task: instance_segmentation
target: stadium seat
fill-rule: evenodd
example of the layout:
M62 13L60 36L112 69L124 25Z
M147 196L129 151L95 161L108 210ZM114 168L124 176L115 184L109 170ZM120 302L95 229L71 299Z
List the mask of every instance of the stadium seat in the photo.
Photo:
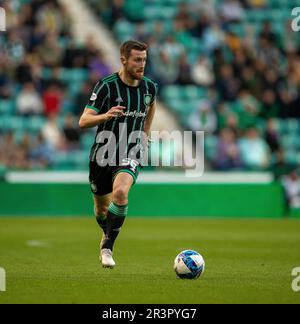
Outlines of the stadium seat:
M287 133L292 134L296 134L298 133L300 128L299 121L296 119L289 119L285 121L285 129Z
M126 0L125 3L125 8L126 15L130 20L135 21L140 21L145 19L145 10L144 1L128 0Z
M83 82L87 80L88 76L88 71L85 69L68 69L62 68L60 72L60 76L61 80L65 82L70 84L76 82Z
M37 133L41 131L46 121L47 120L43 117L34 116L34 117L29 118L25 120L24 121L24 129L29 132L32 133Z
M218 144L218 138L215 136L205 136L205 155L209 160L213 160L215 158L217 146Z
M285 135L281 137L281 142L283 146L286 150L296 150L300 145L298 135L292 134L294 135Z
M179 99L180 99L181 95L180 94L180 87L173 85L169 85L171 86L165 86L162 91L162 95L165 100L169 102L175 101Z
M12 100L0 100L0 115L13 115L15 112L15 102Z
M54 157L54 169L57 170L62 170L60 169L68 170L73 169L71 170L78 169L83 169L87 166L88 162L89 155L82 154L84 153L80 151L74 151L72 152L64 152L56 153Z
M95 136L94 133L88 132L84 134L81 137L81 144L83 148L89 150L93 144Z
M199 98L199 96L198 87L196 86L190 85L192 86L188 86L182 87L181 94L182 92L182 98L185 100L194 100L198 98Z
M116 35L119 41L122 42L130 38L130 35L133 35L135 31L135 28L133 24L124 20L121 20L117 22L114 28L114 32Z
M73 100L66 98L66 100L64 100L63 105L63 106L62 110L63 114L72 113L74 113L74 104ZM74 97L73 95L72 97Z
M185 112L186 106L186 102L182 100L175 100L177 101L173 100L175 101L170 102L170 106L173 111L178 114L183 114Z
M23 131L24 129L24 120L22 117L16 116L4 116L0 118L0 129L4 131L11 131L18 130Z
M296 150L291 149L287 149L285 154L286 158L285 157L286 162L291 164L294 165L299 163L300 162L299 157L299 155Z

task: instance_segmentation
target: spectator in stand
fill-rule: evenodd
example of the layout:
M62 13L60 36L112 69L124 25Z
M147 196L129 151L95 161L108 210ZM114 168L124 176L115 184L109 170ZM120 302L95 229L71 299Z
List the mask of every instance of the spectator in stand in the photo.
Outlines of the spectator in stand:
M288 21L285 26L285 31L281 46L283 51L285 54L292 53L297 53L298 50L299 52L300 47L300 43L299 34L294 32L291 27L291 25L290 21Z
M244 1L246 7L253 8L265 8L267 5L267 0L243 0L243 3Z
M26 52L26 48L25 39L23 39L22 35L21 30L16 28L8 31L8 41L6 50L8 55L12 60L15 64L22 60L24 57Z
M166 51L161 50L158 57L155 58L152 65L155 78L157 79L161 86L162 86L175 83L178 78L179 74L179 67L176 61L172 60Z
M80 117L82 114L84 108L89 100L90 99L93 88L92 84L89 82L85 82L82 86L79 93L78 94L75 99L74 106L74 112L75 116Z
M182 22L184 29L187 29L189 27L190 15L190 6L187 4L183 2L179 3L179 4L177 12L178 12L175 18L175 20L179 20Z
M192 79L192 71L191 66L188 61L187 55L185 54L183 54L180 59L179 64L179 75L177 81L178 84L181 85L189 85L194 83Z
M50 145L46 142L42 134L40 133L37 137L35 142L33 146L30 151L29 156L33 167L36 168L46 168L51 167L51 166L53 162L53 158L54 152Z
M46 90L43 94L44 111L45 115L49 117L51 115L58 115L61 110L61 109L63 102L64 96L62 90L55 84L51 84Z
M260 104L259 102L248 90L242 89L239 94L238 99L235 104L236 108L236 112L239 118L239 120L241 128L245 129L256 125L260 111Z
M0 53L0 99L7 99L11 97L12 93L12 83L9 77L10 71L9 60L5 55Z
M226 128L228 116L231 114L229 105L223 102L218 102L216 106L216 110L218 121L218 127L219 131L221 129Z
M240 168L242 166L241 159L236 137L233 131L227 128L221 130L220 136L218 140L217 151L215 161L214 163L216 170L227 171Z
M240 2L236 0L224 0L220 6L221 16L223 19L225 23L239 22L243 20L244 14L244 10Z
M276 129L274 119L269 119L266 124L265 139L266 141L269 146L271 152L274 153L275 153L281 150L280 140L279 139L279 135Z
M203 37L202 36L203 44L203 48L206 54L209 55L219 48L221 48L224 43L225 37L224 31L223 31L218 23L214 22L209 26L209 27L204 30Z
M96 75L98 79L101 79L111 74L112 72L112 70L110 66L106 63L103 57L103 54L99 51L97 51L96 56L90 61L89 66L91 73Z
M217 19L217 11L218 11L213 1L209 0L203 0L201 1L194 2L189 6L191 7L190 14L190 15L196 12L199 16L201 22L201 14L205 15L208 19L208 21L214 20Z
M298 173L297 170L293 170L292 172L287 175L282 179L282 183L284 188L289 208L294 208L299 209L300 207L300 178Z
M298 77L294 74L289 74L286 80L284 80L280 83L279 88L279 94L281 102L281 117L286 118L300 118L300 112L298 108L299 108L300 102L300 83L297 78Z
M60 89L64 91L66 90L66 86L64 82L63 82L61 78L62 72L63 71L61 68L57 67L50 70L52 71L51 76L46 78L41 78L41 87L44 91L45 90L51 86L54 85Z
M238 139L240 137L242 132L241 129L240 123L237 115L233 113L230 113L227 118L226 123L226 127L230 129L235 135Z
M213 70L212 65L208 57L204 56L200 56L197 61L192 70L192 76L193 80L196 84L204 87L208 87L213 85L215 81L214 73Z
M110 21L111 25L115 24L116 22L126 17L125 9L125 5L124 0L113 0L110 7Z
M275 99L277 99L278 95L278 87L280 82L280 78L279 71L278 71L274 69L267 69L263 77L264 88L271 89L274 91L275 95Z
M0 137L0 165L7 167L8 167L13 164L14 156L14 152L15 152L17 148L14 134L11 132L4 134L4 136Z
M241 76L240 74L242 88L250 91L250 93L258 99L261 98L262 93L263 89L263 83L261 74L257 71L256 71L254 67L246 65L243 69L242 67Z
M232 53L241 52L243 49L242 39L233 32L228 31L225 38L226 43L229 49L230 49Z
M268 39L267 40L264 36L260 36L258 42L256 50L257 59L262 62L265 66L272 69L275 66L279 66L279 65L281 61L281 57L279 49Z
M246 131L245 136L240 140L239 145L241 153L242 160L244 165L249 169L260 170L266 169L270 163L270 152L268 146L264 140L260 137L259 133L256 128L251 128Z
M38 10L36 14L36 18L38 23L44 25L46 29L50 34L59 32L63 29L64 23L64 18L66 19L66 17L63 18L60 9L62 10L62 8L59 8L56 2L57 1L41 1L42 5Z
M64 151L66 148L66 141L63 133L58 126L57 117L58 116L54 113L55 114L50 114L47 121L42 130L42 133L43 137L52 150L57 151Z
M6 133L0 142L0 165L10 168L15 169L30 169L30 162L28 158L28 149L30 144L27 139L25 135L23 139L20 143L16 143L15 137L13 133Z
M190 19L189 24L189 29L188 29L190 33L193 37L201 39L203 36L205 30L209 27L211 23L211 19L209 15L204 13L203 11L199 11L199 16L194 19Z
M26 117L34 115L39 115L43 114L43 103L41 97L37 91L32 83L26 83L23 87L17 98L17 113L25 117Z
M23 138L22 139L17 145L17 149L15 153L14 154L14 167L17 169L30 169L31 167L29 156L32 141L30 136L28 135L30 134L24 134Z
M18 65L16 65L15 73L17 82L21 84L22 84L34 81L33 80L32 69L31 61L32 59L30 55L28 53L20 62Z
M280 107L276 99L276 97L275 92L271 89L266 89L264 92L262 100L262 108L260 114L261 117L265 119L274 118L278 117L280 113Z
M223 65L221 68L221 75L217 77L217 86L218 90L221 95L223 100L226 101L234 101L237 99L240 87L240 82L235 78L233 73L233 69L231 65L227 64L228 65Z
M217 127L217 118L215 113L212 108L212 105L210 101L206 99L204 99L199 103L198 108L196 111L191 114L188 122L189 122L190 129L194 131L204 131L210 134L212 134L216 131Z
M271 170L274 176L274 180L276 181L278 180L282 180L282 177L287 175L288 174L289 174L297 168L297 165L293 164L288 162L282 149L276 151L274 157L274 162L271 167Z
M271 43L276 45L277 40L277 36L275 32L274 31L275 28L274 27L270 21L266 21L263 26L259 36L266 39L267 40Z
M80 148L80 130L78 126L78 122L75 122L75 119L73 115L69 113L65 118L63 130L64 135L66 142L66 149L69 150L76 150Z
M45 67L55 67L59 66L59 65L62 60L64 54L63 51L58 42L58 38L56 34L48 34L46 39L44 43L38 47L37 51Z

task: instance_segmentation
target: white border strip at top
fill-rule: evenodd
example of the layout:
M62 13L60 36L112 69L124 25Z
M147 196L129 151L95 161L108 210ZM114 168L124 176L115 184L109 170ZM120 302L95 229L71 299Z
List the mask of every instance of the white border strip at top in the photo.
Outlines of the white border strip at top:
M273 177L271 173L256 173L234 172L226 173L222 172L218 173L210 172L205 173L202 177L196 178L186 177L184 172L142 172L138 179L138 183L143 184L168 184L172 183L177 184L190 184L209 183L224 184L228 183L255 184L268 184L273 181ZM88 184L88 172L8 172L6 175L6 181L9 183L69 183Z

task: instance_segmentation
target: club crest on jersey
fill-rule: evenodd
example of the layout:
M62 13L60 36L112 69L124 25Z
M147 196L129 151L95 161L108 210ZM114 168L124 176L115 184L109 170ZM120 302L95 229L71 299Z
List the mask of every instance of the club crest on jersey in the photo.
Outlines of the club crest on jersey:
M149 106L150 103L152 99L152 95L150 94L145 94L144 97L144 102L145 106Z
M95 93L93 93L90 99L91 101L95 101L97 98L97 94Z

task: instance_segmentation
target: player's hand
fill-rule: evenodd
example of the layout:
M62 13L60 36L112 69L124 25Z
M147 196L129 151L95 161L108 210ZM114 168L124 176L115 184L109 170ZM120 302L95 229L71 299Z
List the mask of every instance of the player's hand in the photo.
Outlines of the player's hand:
M114 106L116 107L112 107L106 114L105 113L107 121L112 120L110 119L121 117L125 115L124 110L127 108L123 106Z

